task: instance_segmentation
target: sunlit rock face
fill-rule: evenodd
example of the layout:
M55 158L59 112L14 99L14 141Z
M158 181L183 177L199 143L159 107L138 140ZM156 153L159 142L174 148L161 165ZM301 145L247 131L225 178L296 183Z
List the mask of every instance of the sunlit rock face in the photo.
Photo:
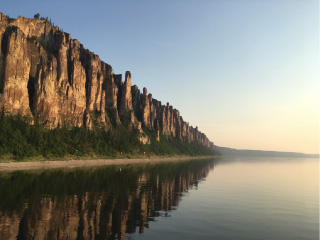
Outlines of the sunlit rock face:
M195 141L209 147L213 145L205 135L185 122L178 111L168 104L163 105L144 89L142 93L136 85L131 86L132 74L127 70L123 83L121 74L114 74L112 67L103 61L95 54L84 48L78 40L71 38L70 34L61 31L57 26L53 26L45 20L20 17L16 19L10 19L0 12L0 109L9 114L26 116L32 122L33 117L37 117L42 125L50 129L61 126L70 127L75 126L79 127L84 126L88 128L98 127L107 131L112 128L107 112L111 110L115 113L116 122L127 120L132 126L137 128L146 127L167 136L171 136L187 142ZM144 139L143 143L149 143L149 139Z
M27 89L30 69L31 64L30 60L28 56L27 40L23 32L18 28L14 26L9 26L11 27L6 28L1 37L1 64L2 62L1 71L2 75L1 88L1 101L3 108L4 112L9 112L13 114L20 114L26 116L31 114L29 106L29 97Z
M121 94L121 98L120 105L119 114L126 117L130 116L131 111L133 110L132 108L132 104L131 85L131 74L128 70L125 75L125 81L122 87Z

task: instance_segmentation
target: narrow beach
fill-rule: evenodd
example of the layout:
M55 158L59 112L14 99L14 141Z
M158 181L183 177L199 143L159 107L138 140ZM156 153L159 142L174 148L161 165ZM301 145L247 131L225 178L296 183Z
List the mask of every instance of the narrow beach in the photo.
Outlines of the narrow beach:
M43 169L66 168L87 167L111 165L124 165L129 164L148 163L171 162L196 159L212 158L216 156L202 156L198 157L178 156L173 157L158 157L150 158L118 159L104 159L82 160L77 160L45 161L23 162L12 162L0 163L0 171L9 171L24 170Z

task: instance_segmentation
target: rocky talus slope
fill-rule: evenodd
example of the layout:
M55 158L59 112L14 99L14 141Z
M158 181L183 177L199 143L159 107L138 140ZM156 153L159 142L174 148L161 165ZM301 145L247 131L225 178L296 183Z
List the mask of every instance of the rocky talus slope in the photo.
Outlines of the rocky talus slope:
M42 125L50 129L62 126L85 126L90 129L96 127L107 131L112 128L112 122L120 123L127 120L134 127L141 129L142 125L152 130L160 132L165 135L188 141L195 141L209 147L213 147L213 143L202 133L185 122L178 111L168 104L163 105L149 94L146 88L141 92L136 85L131 86L131 73L127 71L123 82L121 74L114 74L111 66L101 60L99 56L84 48L82 44L67 33L60 30L57 26L53 26L45 20L20 17L16 19L10 19L0 12L0 106L3 111L15 115L19 114L26 117L32 122L33 117L37 117ZM148 139L141 137L141 141L148 144Z

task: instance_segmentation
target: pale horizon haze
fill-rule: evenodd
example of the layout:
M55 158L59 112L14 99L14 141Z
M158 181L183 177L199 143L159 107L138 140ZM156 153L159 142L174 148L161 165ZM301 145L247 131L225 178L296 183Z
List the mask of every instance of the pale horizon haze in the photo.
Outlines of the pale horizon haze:
M104 61L112 66L115 74L124 74L128 69L132 73L132 85L136 84L141 91L145 86L150 94L164 104L168 102L179 111L184 120L196 127L218 146L244 149L298 152L313 154L319 153L319 118L320 110L319 51L319 0L266 0L254 1L250 0L174 1L148 1L144 0L120 1L27 1L12 0L1 3L0 12L15 18L19 16L32 18L37 13L52 20L54 24L71 34L72 38L77 39L88 49L98 55Z

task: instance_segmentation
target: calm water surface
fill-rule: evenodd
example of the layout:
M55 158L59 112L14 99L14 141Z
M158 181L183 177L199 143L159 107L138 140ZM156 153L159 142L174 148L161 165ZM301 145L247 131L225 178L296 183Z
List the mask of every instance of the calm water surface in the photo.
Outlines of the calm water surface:
M188 161L175 163L117 166L68 170L40 171L24 171L0 174L0 239L247 239L319 239L319 163L317 159L308 159L223 157L219 159Z

